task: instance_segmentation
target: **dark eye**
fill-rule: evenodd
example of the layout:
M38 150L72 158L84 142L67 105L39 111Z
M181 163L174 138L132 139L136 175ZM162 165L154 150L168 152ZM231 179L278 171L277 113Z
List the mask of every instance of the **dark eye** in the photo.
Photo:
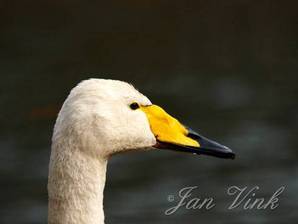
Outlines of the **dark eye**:
M139 108L139 104L135 102L134 102L130 104L130 108L133 110L135 110Z

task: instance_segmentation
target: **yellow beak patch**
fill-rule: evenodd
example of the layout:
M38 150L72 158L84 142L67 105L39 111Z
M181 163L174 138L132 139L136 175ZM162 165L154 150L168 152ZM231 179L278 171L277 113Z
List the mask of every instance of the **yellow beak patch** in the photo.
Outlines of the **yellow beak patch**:
M146 115L150 124L151 130L155 136L159 141L174 144L187 146L200 147L199 143L193 139L187 137L188 132L186 128L176 119L170 115L160 107L156 105L152 105L148 106L140 106L140 108Z

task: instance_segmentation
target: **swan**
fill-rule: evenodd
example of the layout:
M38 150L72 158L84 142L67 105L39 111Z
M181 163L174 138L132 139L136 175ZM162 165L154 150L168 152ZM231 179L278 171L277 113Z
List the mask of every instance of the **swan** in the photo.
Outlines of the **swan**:
M81 82L71 90L58 115L53 131L48 180L48 224L104 224L103 197L108 159L114 154L131 150L170 149L198 154L204 154L224 158L234 158L234 154L231 149L208 139L200 135L183 125L160 107L151 103L149 99L138 91L130 84L122 81L102 79L90 79Z

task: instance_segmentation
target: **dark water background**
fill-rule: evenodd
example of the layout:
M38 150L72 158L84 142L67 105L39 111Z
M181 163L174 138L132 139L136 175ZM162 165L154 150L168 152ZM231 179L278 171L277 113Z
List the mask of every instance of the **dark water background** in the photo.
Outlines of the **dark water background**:
M298 78L298 18L296 1L258 1L240 0L216 1L212 0L186 1L83 1L70 0L30 1L0 1L0 72L1 76L0 99L0 151L0 196L0 224L25 223L46 223L47 209L47 196L46 187L51 135L56 114L71 88L81 80L91 77L119 79L132 83L155 103L163 106L166 110L205 135L229 146L238 154L235 161L204 157L200 157L168 151L133 153L115 156L109 163L107 187L105 193L106 223L298 223L298 165L297 116ZM280 198L280 206L274 210L258 210L246 211L242 209L230 210L225 209L232 199L225 192L230 185L254 187L261 187L256 196L269 198L281 185L286 187ZM164 215L164 211L175 204L167 201L168 195L176 194L182 187L198 185L194 197L215 197L216 207L209 211L182 209L170 216Z

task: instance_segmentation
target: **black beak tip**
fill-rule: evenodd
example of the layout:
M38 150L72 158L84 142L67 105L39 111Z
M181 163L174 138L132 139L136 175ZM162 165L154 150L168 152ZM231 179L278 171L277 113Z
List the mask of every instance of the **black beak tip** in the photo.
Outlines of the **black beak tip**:
M220 158L226 159L230 159L234 160L236 156L235 153L229 148L224 146L221 148L201 148L201 154L209 155L210 156L214 156Z
M230 148L223 145L217 144L220 145L220 148L215 151L218 151L220 156L222 156L222 158L230 159L234 160L236 156L236 155Z
M227 155L228 158L234 160L236 158L236 154L231 151L231 153L230 151Z
M229 147L223 146L221 147L223 147L223 151L226 157L226 158L234 160L236 156L236 155Z
M199 134L188 128L189 134L188 132L188 137L189 137L199 142L200 144L199 153L197 154L203 154L220 158L229 159L235 159L236 156L234 152L229 148L225 146L207 138Z

